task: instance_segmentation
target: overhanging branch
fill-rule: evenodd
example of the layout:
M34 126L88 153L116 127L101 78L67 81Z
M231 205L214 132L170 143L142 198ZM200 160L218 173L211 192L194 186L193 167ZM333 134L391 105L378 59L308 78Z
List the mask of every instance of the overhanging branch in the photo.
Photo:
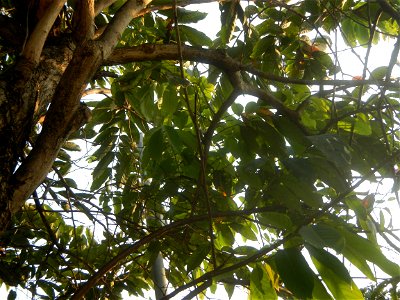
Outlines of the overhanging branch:
M127 248L123 250L99 269L85 284L80 287L72 297L71 300L75 300L82 299L90 289L94 287L105 274L113 269L128 256L136 251L141 247L151 242L175 231L187 225L206 220L211 216L207 214L205 215L194 216L188 219L177 221L167 225L149 234ZM275 205L266 207L239 211L235 211L213 212L211 218L226 218L264 212L275 211L286 211L285 207ZM217 276L213 273L224 274L220 272L221 270L225 271L227 268L213 271L211 278ZM200 282L204 280L202 276L202 280Z
M98 0L95 5L94 14L95 16L99 15L102 11L104 9L108 7L113 4L117 0Z
M65 2L65 0L54 0L46 11L44 15L39 21L34 30L30 36L22 52L22 56L35 65L39 62L39 60L44 44L51 29L55 21Z
M99 40L102 44L103 58L108 58L112 51L119 41L121 36L123 32L127 27L132 19L137 17L140 13L146 6L152 2L152 0L128 0L117 12L110 23L108 25Z
M352 87L364 85L372 85L383 86L393 88L398 88L398 82L388 82L380 80L313 80L297 79L279 76L267 73L259 70L250 65L246 65L239 62L228 55L224 50L218 49L210 49L191 47L193 46L181 45L182 57L184 60L198 62L213 65L227 72L244 71L272 82L277 82L287 84L296 84L322 86L341 86ZM104 63L104 65L113 65L147 61L176 60L180 60L178 45L174 44L143 44L138 46L119 48L115 49Z

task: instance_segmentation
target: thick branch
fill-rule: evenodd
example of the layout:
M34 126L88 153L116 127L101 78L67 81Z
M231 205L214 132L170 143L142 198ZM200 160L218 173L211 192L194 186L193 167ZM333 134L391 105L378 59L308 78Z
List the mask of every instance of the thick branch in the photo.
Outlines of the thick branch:
M224 50L199 48L183 45L181 46L182 54L182 59L190 61L194 61L213 65L227 72L234 72L239 70L247 72L260 77L266 80L271 81L289 84L318 85L316 86L344 86L351 87L365 85L374 85L398 88L398 82L389 83L384 81L370 80L311 80L297 79L279 76L267 73L259 70L250 65L243 64L227 55ZM122 48L115 49L105 62L104 65L114 65L134 62L149 61L174 60L180 60L178 45L172 44L144 44L139 46Z
M102 12L103 10L104 9L108 7L113 4L117 0L98 0L95 5L94 12L95 16L96 16Z
M84 97L90 95L96 94L111 95L111 91L110 89L102 88L97 88L93 89L89 89L84 91L82 95L82 97Z
M12 213L18 211L25 201L45 177L50 169L62 145L70 133L83 122L87 116L87 110L79 104L80 99L86 83L96 70L101 63L101 51L96 47L94 43L88 43L78 49L60 81L43 125L43 129L27 159L23 162L14 175L13 182L15 186L12 203L10 203L10 209Z
M174 60L180 60L180 55L178 45L174 44L144 44L139 46L122 48L116 48L105 62L105 65L112 65L128 63L132 62L149 61ZM228 68L228 70L239 71L242 65L235 60L231 58L222 50L205 49L182 45L181 47L183 60L195 61L213 65L225 70Z
M86 40L92 39L94 34L94 0L82 0L77 2L77 6L73 18L73 26L74 36L78 42Z
M61 147L70 133L77 129L86 122L89 115L87 107L82 106L79 102L82 94L87 83L93 76L104 60L112 51L118 42L120 35L132 18L136 16L144 7L149 1L129 0L118 12L114 17L101 41L86 41L75 51L74 56L61 79L54 96L41 132L31 152L15 173L13 179L14 193L9 208L12 213L18 211L25 201L43 180L50 169ZM63 3L63 1L53 2L52 9L56 3ZM42 27L38 25L35 31ZM43 19L49 19L44 16Z
M129 24L131 20L139 15L140 13L152 0L128 0L117 12L112 20L107 27L99 40L102 44L103 56L104 58L108 58L114 48L117 44L123 32Z
M26 58L29 61L37 65L45 42L50 31L54 23L66 0L54 0L47 10L44 16L40 19L33 32L29 38L22 52L22 56Z

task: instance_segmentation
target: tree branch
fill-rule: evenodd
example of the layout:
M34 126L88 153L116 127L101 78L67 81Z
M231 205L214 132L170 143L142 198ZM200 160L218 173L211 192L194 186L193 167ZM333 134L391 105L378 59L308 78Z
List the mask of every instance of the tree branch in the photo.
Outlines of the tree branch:
M108 7L113 4L117 0L100 0L96 2L94 10L94 15L96 16L100 14L103 10L104 9Z
M92 39L94 34L94 0L82 0L77 2L77 6L73 16L73 30L74 36L78 42L86 40Z
M203 139L204 149L205 155L207 156L211 145L211 141L215 130L223 115L234 102L236 99L240 94L240 90L238 89L234 89L227 99L223 102L221 106L213 117L209 126L205 134Z
M205 215L194 216L188 219L180 220L164 226L144 237L132 245L124 249L104 265L83 285L79 288L71 299L74 300L82 299L89 290L94 287L97 283L105 274L113 269L123 260L128 256L139 249L141 247L151 242L152 241L160 239L167 234L169 234L187 225L206 220L211 216L207 214ZM250 210L216 212L212 212L212 218L227 218L235 216L246 215L263 212L274 211L281 211L287 208L280 206L268 206L268 207L249 209Z
M128 0L117 12L110 23L109 23L104 32L98 40L102 43L103 57L108 58L114 48L117 44L123 32L129 24L131 20L139 15L140 13L152 0Z
M89 112L88 108L80 104L81 95L87 82L96 71L101 63L101 51L96 47L94 42L86 43L77 49L70 63L63 74L55 92L44 122L42 131L38 137L32 150L26 159L22 163L13 176L13 196L9 207L12 213L18 211L25 201L39 184L43 181L51 167L57 155L59 150L70 133L86 122Z
M54 23L63 6L66 1L64 0L54 0L51 4L42 18L40 19L31 35L30 36L21 54L24 57L35 65L37 65L45 42L50 31Z
M301 130L305 131L304 127L299 123L299 116L297 112L286 107L280 100L276 98L271 94L263 89L254 87L249 84L243 82L241 91L245 94L251 95L257 97L261 100L266 104L278 110L278 112L287 117L298 126Z
M245 65L227 55L224 50L199 48L185 45L181 45L182 57L184 60L200 62L213 65L225 71L234 72L240 70L260 77L266 80L271 81L289 84L297 84L323 86L343 86L352 87L364 85L373 85L390 87L394 88L398 88L398 82L392 82L390 83L380 80L313 80L297 79L279 76L267 73L259 70L250 65ZM138 46L115 49L104 63L104 65L114 65L134 62L149 61L172 60L179 60L180 56L178 49L178 45L172 44L143 44Z
M32 193L39 184L43 181L57 156L59 150L69 135L85 123L90 115L90 110L79 102L82 94L87 83L93 76L105 59L109 56L119 40L120 35L129 23L151 0L142 1L138 0L130 0L122 6L113 19L100 41L86 41L77 48L71 61L63 75L56 90L41 132L31 152L13 175L13 192L12 199L8 206L12 214L19 210L25 201ZM56 3L63 5L64 1L59 0L51 5L51 7L35 29L34 33L45 25L39 26L41 22L48 26L49 23L42 20L48 20L51 12L55 11ZM32 54L32 59L39 59L37 52L27 52Z
M279 247L279 246L283 244L295 235L296 231L294 231L281 239L272 244L268 247L263 248L252 255L248 257L237 263L231 265L225 268L218 269L208 272L188 283L181 286L174 291L161 299L164 300L170 299L178 294L183 291L189 288L202 282L206 282L213 279L214 277L234 271L249 264L249 263L253 262Z
M82 97L84 97L90 95L96 94L111 95L111 90L106 88L96 88L94 89L89 89L84 91L82 95Z

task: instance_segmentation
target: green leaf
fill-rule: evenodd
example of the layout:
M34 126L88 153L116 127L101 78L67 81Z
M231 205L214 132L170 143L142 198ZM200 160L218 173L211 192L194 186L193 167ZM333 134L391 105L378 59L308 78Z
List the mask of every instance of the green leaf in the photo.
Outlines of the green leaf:
M261 223L262 224L268 226L268 225L280 229L285 229L289 230L293 226L291 220L287 214L280 213L274 212L264 212L258 214L258 218Z
M242 235L245 238L252 241L257 241L257 237L253 231L250 226L250 224L243 225L239 223L233 223L229 226L232 228L238 233Z
M212 45L212 41L207 35L200 31L191 27L190 27L183 25L179 25L180 32L182 40L185 41L189 42L191 45L196 46L206 46L211 47Z
M347 170L350 165L351 159L351 153L349 147L337 136L329 134L310 136L308 138L317 149L324 155L326 159L334 163L336 167L340 170Z
M350 18L344 18L341 24L342 26L343 34L345 37L345 39L344 40L347 45L351 47L355 47L356 45L356 39L354 31L354 24L355 22Z
M174 114L178 107L179 103L179 97L176 90L170 86L164 91L162 95L160 108L163 116L167 117L172 115L173 114Z
M235 285L233 284L224 283L224 287L226 292L227 292L229 299L231 299L234 293L235 287Z
M278 250L274 256L274 260L276 264L278 272L283 281L285 285L296 297L305 298L311 298L314 286L314 275L315 275L308 265L306 261L299 250L294 248L290 248L282 250Z
M303 154L306 149L310 146L310 142L306 138L302 131L297 125L287 118L280 117L273 119L274 123L279 131L288 141L292 147L295 153L299 154Z
M216 240L219 244L222 249L223 246L227 246L229 247L233 245L235 241L234 235L228 225L224 224L216 224L215 226L217 229L217 238Z
M314 299L320 299L329 300L333 300L332 296L329 294L325 287L321 282L319 278L315 274L314 279L313 298Z
M179 135L179 131L178 131L173 128L169 126L164 126L162 127L163 133L163 135L166 139L173 150L176 154L181 154L184 147L184 145Z
M54 284L48 281L44 280L38 280L38 286L51 298L49 299L53 299L55 298L55 294L53 286Z
M322 249L318 249L311 246L307 246L307 249L311 256L313 262L320 275L335 299L364 299L363 295L354 283L352 279L344 265L336 257Z
M107 179L111 176L112 170L111 168L107 168L103 170L103 172L98 174L96 178L95 176L91 185L91 191L93 191L99 189L103 183L105 183Z
M341 229L340 232L344 237L346 241L345 246L342 252L344 256L350 260L356 256L357 257L362 260L367 260L376 265L383 271L389 275L394 277L400 275L400 266L386 258L386 256L382 253L377 244L372 243L371 241L360 236L345 229ZM374 278L375 277L364 268L359 268L364 274L370 278Z
M250 56L252 59L258 59L262 56L261 55L268 51L271 51L271 49L274 49L274 39L269 36L263 38L258 40L255 45L252 53Z
M187 24L188 23L196 23L206 18L208 14L203 12L188 10L184 8L178 7L176 9L179 24L183 23ZM163 11L161 10L157 13L159 13L166 16L171 19L174 19L174 14L173 10L167 10ZM168 4L171 2L167 2Z
M64 178L65 184L69 186L71 188L78 188L78 186L76 182L74 182L76 181L70 178Z
M81 151L81 149L79 145L73 142L68 141L63 144L62 148L69 151Z
M244 108L243 105L242 105L238 103L233 103L231 107L232 111L237 115L240 116L243 112Z
M257 251L257 249L253 247L249 246L239 246L235 248L234 251L235 254L249 256L256 253Z
M383 80L385 78L388 71L388 67L386 66L380 66L382 67L378 67L372 71L370 75L370 79L381 80Z
M206 257L210 251L210 245L208 244L204 244L206 245L201 245L197 247L197 248L190 256L187 262L187 269L186 267L187 272L189 272L193 270L201 264L202 262Z
M274 299L278 299L276 292L268 275L264 266L258 263L253 269L250 276L250 295L252 300Z
M164 138L162 128L156 128L150 132L145 136L145 140L147 140L143 153L142 160L143 165L146 166L150 161L151 160L153 161L157 160L161 157L163 150Z
M345 240L343 236L334 228L328 225L320 223L320 224L304 226L299 230L299 232L305 241L317 248L321 249L325 247L329 247L339 252L342 250L345 244Z
M104 171L110 164L113 160L115 156L115 154L111 151L107 153L106 154L98 163L94 169L92 173L93 178L95 178L100 177L98 176L104 172Z
M369 120L367 115L363 113L358 113L354 119L354 133L356 133L360 135L368 136L372 134L372 130L370 120Z
M158 111L158 109L154 101L154 95L153 86L151 85L145 85L137 90L137 95L140 100L140 104L137 110L141 112L141 113L148 121L153 120L153 119L156 115Z
M362 205L362 201L359 199L354 195L355 196L352 196L346 197L345 202L351 210L353 210L358 218L362 220L366 220L368 215L366 208Z
M314 187L309 185L301 180L301 178L297 178L289 175L284 177L282 181L283 185L290 191L300 200L301 200L308 205L312 207L320 207L322 204L322 197L318 194L316 192Z

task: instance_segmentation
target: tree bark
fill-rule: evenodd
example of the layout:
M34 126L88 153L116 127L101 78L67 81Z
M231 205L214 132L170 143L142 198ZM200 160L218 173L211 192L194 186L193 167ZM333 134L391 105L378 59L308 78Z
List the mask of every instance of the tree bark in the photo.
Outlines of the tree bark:
M30 136L34 127L38 120L46 111L54 95L55 90L68 64L72 57L73 48L73 44L67 41L61 41L60 46L53 46L43 50L42 59L36 68L25 59L21 58L19 62L11 69L4 73L0 80L0 140L1 140L0 151L0 231L5 229L10 220L13 191L16 187L16 183L13 176L16 167L20 163L28 144Z
M49 171L61 147L71 133L87 122L90 115L88 108L80 103L81 96L88 82L111 53L118 42L122 33L133 18L137 17L151 1L128 0L115 15L100 38L94 42L93 37L94 0L83 0L77 7L74 31L75 40L79 45L75 48L73 41L58 39L52 47L44 48L46 38L57 15L65 1L57 0L52 3L29 37L15 65L0 77L0 138L1 142L0 151L0 233L7 229L11 216L21 208L26 200L44 179ZM39 135L34 142L29 139L37 121L45 112L46 117ZM25 159L25 152L29 153Z

